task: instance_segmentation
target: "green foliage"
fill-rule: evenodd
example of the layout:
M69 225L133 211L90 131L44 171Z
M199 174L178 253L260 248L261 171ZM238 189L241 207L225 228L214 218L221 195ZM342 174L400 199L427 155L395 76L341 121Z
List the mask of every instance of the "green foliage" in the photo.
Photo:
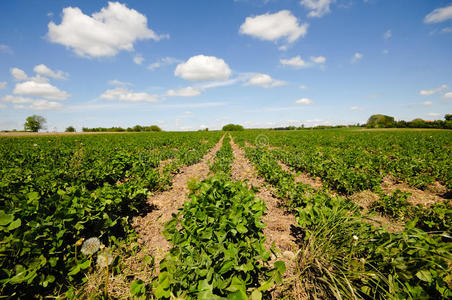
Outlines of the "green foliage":
M226 176L230 176L231 164L234 158L232 148L230 144L230 140L229 136L225 136L223 140L223 142L222 146L218 152L216 154L215 159L213 163L210 167L210 171L216 173L220 173L225 174Z
M281 262L275 263L274 269L270 269L267 263L270 259L270 252L264 248L263 222L261 218L265 212L265 203L254 196L254 192L249 190L242 182L232 182L221 176L215 176L193 185L189 197L191 201L185 202L182 210L177 214L165 226L164 234L171 243L173 247L160 264L161 271L154 284L154 295L158 298L170 298L170 296L188 299L219 299L226 296L235 299L245 299L249 296L256 297L281 281L281 275L285 270L285 265Z
M229 125L224 125L222 129L224 131L243 131L244 129L242 125L228 124Z
M394 117L389 116L380 114L375 114L377 115L373 115L368 119L367 123L367 127L387 127L394 123Z
M166 188L171 184L170 175L182 166L197 163L219 138L219 133L156 133L135 135L109 135L3 138L0 144L0 254L0 285L2 297L27 298L64 292L65 287L78 285L86 280L84 274L90 270L90 266L82 256L76 257L76 243L80 238L97 237L106 245L119 241L124 241L135 234L131 225L132 217L147 209L147 199L150 192ZM158 168L161 160L173 160L161 173ZM208 142L199 144L201 138Z
M72 126L70 126L66 128L65 132L76 132L75 128Z
M403 221L412 218L412 212L410 208L410 204L407 199L412 194L403 192L397 189L392 195L387 195L382 193L379 200L373 204L372 209L379 212L383 214Z
M46 121L46 120L44 117L36 115L32 115L32 116L27 117L24 126L25 131L28 131L37 132L41 129L45 129L44 128Z

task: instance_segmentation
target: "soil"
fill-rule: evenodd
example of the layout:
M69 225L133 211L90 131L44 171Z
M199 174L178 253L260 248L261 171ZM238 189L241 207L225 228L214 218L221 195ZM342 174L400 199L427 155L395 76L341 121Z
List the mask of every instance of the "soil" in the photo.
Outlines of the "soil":
M432 186L425 190L421 190L411 187L406 183L398 183L390 176L385 176L381 185L382 190L387 194L391 194L398 189L402 191L411 193L411 196L408 197L408 200L411 204L416 205L420 204L427 207L431 205L446 200L441 196L447 194L447 189L439 183L437 182Z

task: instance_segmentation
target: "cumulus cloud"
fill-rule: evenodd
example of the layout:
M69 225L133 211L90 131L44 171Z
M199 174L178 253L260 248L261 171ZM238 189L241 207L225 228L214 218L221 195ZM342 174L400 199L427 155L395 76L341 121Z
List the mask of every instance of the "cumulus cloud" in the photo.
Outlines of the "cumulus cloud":
M154 70L161 67L170 65L178 63L182 62L181 61L175 58L171 57L165 57L153 63L149 64L147 68L150 70Z
M251 17L247 17L241 26L239 31L240 33L252 36L262 40L273 41L277 41L283 38L286 38L288 43L292 43L301 37L306 35L308 27L308 23L304 23L300 25L296 17L288 10L283 10L273 14L268 13Z
M40 75L53 78L56 79L67 79L67 74L59 70L56 72L52 70L45 65L44 64L40 64L36 66L35 65L34 70L35 72Z
M127 82L120 81L115 79L114 80L110 80L108 83L108 84L118 86L123 86L128 85L130 86L134 84Z
M57 102L45 100L46 99L35 99L27 97L15 96L11 95L7 95L3 97L2 96L2 101L14 104L13 108L18 109L24 109L41 110L45 110L58 109L62 107L62 104Z
M326 62L326 58L324 56L320 56L316 57L312 56L310 58L312 62L319 64L324 64Z
M10 71L11 75L13 76L16 81L20 81L27 80L28 78L27 74L22 69L16 68L11 68Z
M92 57L115 56L120 50L132 51L134 43L138 40L151 39L157 41L163 38L167 38L169 35L158 35L152 30L147 27L147 20L146 16L133 9L129 9L126 5L118 2L109 2L107 7L102 8L100 12L93 13L91 16L85 14L77 7L67 7L63 9L63 13L61 24L57 25L53 21L48 24L48 30L47 37L51 42L63 45L71 49L78 55L84 57Z
M3 89L5 89L7 85L7 82L0 82L0 90Z
M435 89L427 90L422 90L418 93L422 96L430 96L441 92L447 89L448 87L447 85L443 85L440 87Z
M137 93L123 87L117 87L117 88L106 90L102 95L101 93L100 98L112 101L116 100L123 102L158 102L159 100L157 95L147 94L149 93L141 92Z
M310 67L314 64L323 64L326 62L326 58L322 56L311 56L310 59L312 63L309 63L304 60L299 56L295 56L295 57L288 59L280 59L280 62L282 65L289 66L297 68L305 68Z
M295 101L296 104L300 104L307 105L314 104L314 101L308 98L301 98Z
M443 98L448 99L452 99L452 92L448 92L444 94L443 97Z
M351 105L350 110L355 111L363 111L363 108L358 106L352 106Z
M46 82L40 82L29 80L31 81L26 81L21 83L17 83L13 91L14 94L28 96L41 97L52 100L65 100L70 96L67 92L59 90L58 88Z
M289 66L299 68L304 68L309 66L310 65L299 56L297 56L289 59L280 59L280 63L286 66Z
M271 88L286 85L286 82L278 80L273 79L270 75L266 74L256 74L250 78L245 84L245 85L249 85L258 86L265 88Z
M177 97L190 97L197 96L201 94L201 92L199 89L191 87L187 87L176 90L172 89L171 89L166 92L167 97L168 96Z
M334 0L301 0L300 4L310 11L308 14L308 17L321 17L325 15L330 12L330 5L336 1Z
M181 77L186 80L195 81L218 80L225 80L229 78L231 71L229 67L224 60L213 56L198 55L190 58L185 62L179 64L176 68L174 72L175 76Z
M434 10L426 16L425 15L424 22L427 23L439 23L445 21L449 19L452 19L452 5L449 5L449 6L438 8Z
M392 36L392 31L390 30L388 30L383 34L383 38L386 40L390 39Z
M353 56L351 60L351 63L356 63L362 59L363 58L363 54L362 54L358 52L356 52Z
M144 59L144 57L142 55L138 54L136 54L133 59L134 63L139 65L143 63Z

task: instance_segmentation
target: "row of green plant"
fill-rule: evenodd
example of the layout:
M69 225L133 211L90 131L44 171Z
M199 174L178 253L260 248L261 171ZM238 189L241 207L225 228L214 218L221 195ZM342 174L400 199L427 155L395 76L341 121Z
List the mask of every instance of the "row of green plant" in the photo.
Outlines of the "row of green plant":
M366 189L378 191L384 177L389 176L396 181L406 182L414 187L424 189L437 181L444 185L447 189L452 189L452 135L447 131L418 131L374 132L349 130L301 131L265 131L258 130L233 133L236 136L252 144L259 144L259 135L264 134L270 146L274 147L273 152L283 162L299 171L307 172L312 176L321 178L325 185L341 193L349 194Z
M229 177L230 176L231 166L232 162L234 159L232 148L230 143L231 139L228 135L225 135L222 146L216 154L215 158L211 166L210 167L210 172L217 173L217 174L221 173Z
M170 173L183 164L192 164L199 160L219 138L219 134L200 135L196 133L182 134L162 134L156 133L135 135L103 135L27 138L2 138L0 145L0 253L0 295L15 298L30 298L62 293L70 286L75 286L87 280L83 274L92 268L91 259L77 251L77 241L95 236L104 245L120 244L134 238L135 233L131 226L132 217L148 210L146 200L151 192L169 187ZM173 159L173 165L162 175L158 169L160 160Z
M422 298L436 299L452 297L452 277L450 271L452 260L452 240L449 227L445 227L440 224L443 220L431 225L444 230L432 232L421 230L418 218L408 221L403 231L391 233L381 227L376 227L364 221L358 207L345 198L332 196L321 190L315 190L301 183L294 182L293 175L283 170L269 150L262 148L245 147L246 154L257 170L274 189L277 196L285 200L289 210L295 212L298 224L297 237L300 249L297 256L297 264L300 271L299 278L305 293L324 299L337 298L417 299ZM396 193L390 197L402 200L406 195ZM423 213L424 218L430 214Z

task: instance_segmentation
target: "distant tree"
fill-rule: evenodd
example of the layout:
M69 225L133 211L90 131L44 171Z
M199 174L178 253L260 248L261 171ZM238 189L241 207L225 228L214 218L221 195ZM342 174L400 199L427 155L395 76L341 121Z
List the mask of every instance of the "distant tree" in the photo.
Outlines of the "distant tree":
M446 121L452 121L452 114L446 114L444 117Z
M394 124L394 117L389 116L380 114L375 114L377 115L372 115L368 120L366 126L370 128L379 127L377 128L386 127L392 127Z
M68 129L67 127L65 131L68 132L75 132L75 128L73 126L69 126Z
M225 131L242 131L244 130L243 126L234 124L230 124L223 126L222 130Z
M159 132L163 130L159 127L160 126L155 125L152 125L147 128L149 128L148 132L149 131Z
M26 118L26 122L24 123L24 127L25 131L28 131L37 132L41 129L45 129L44 128L46 121L46 120L44 117L36 115L33 115Z

